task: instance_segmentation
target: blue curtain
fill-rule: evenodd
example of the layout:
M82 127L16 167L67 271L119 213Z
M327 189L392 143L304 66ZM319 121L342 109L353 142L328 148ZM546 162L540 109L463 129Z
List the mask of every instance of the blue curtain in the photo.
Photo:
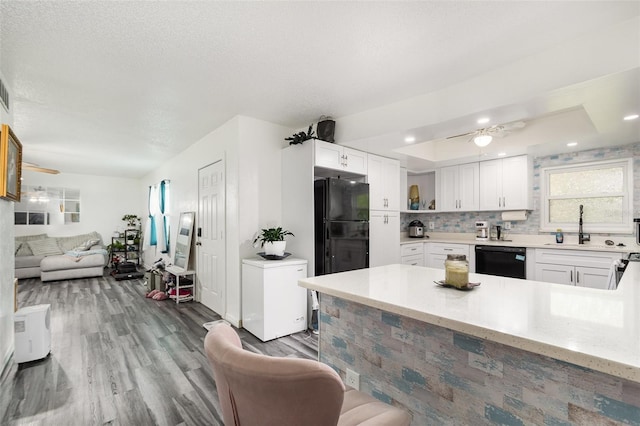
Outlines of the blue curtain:
M153 213L152 201L154 196L154 187L149 185L148 204L148 217L149 225L147 226L148 234L148 244L151 246L157 246L157 237L155 219Z
M163 180L158 184L149 187L148 202L148 218L145 229L145 235L149 236L145 239L144 248L148 248L154 246L163 253L169 253L169 225L170 219L168 214L170 202L169 180Z
M169 209L168 208L168 201L169 193L168 189L169 185L169 180L163 180L160 184L159 203L160 209L160 213L162 217L162 223L164 234L164 243L161 247L163 248L162 253L168 253L170 248L169 243L170 243L169 234L169 219L167 214L165 214L165 208Z

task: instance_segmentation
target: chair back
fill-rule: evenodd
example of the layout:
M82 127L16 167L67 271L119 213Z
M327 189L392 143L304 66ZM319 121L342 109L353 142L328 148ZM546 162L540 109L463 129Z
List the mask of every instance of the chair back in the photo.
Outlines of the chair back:
M225 426L273 426L294 425L321 426L337 425L344 397L345 387L338 374L328 366L319 362L304 359L275 357L253 353L243 349L239 336L228 324L220 323L213 326L208 333L204 343L206 355L213 370Z

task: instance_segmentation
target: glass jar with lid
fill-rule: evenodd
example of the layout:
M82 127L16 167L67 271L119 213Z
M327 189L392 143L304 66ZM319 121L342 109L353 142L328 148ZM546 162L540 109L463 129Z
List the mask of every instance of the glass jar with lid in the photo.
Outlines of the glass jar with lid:
M466 287L469 282L469 264L465 255L455 254L448 254L445 263L445 284L451 285L460 288Z

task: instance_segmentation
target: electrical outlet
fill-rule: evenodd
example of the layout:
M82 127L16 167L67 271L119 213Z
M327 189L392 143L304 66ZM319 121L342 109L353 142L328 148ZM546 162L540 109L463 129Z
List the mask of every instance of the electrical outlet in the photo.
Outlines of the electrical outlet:
M359 390L360 382L360 377L358 373L350 369L347 369L346 376L346 385L347 385L357 390Z
M507 230L511 230L511 222L509 221L505 221L503 224L504 229Z
M434 222L430 221L428 224L428 229L430 230L434 230L435 226Z

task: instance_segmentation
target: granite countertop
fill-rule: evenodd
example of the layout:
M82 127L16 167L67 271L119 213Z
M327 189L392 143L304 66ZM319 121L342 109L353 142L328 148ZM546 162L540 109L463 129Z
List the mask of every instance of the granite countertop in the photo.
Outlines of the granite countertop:
M433 282L444 278L444 270L424 267L397 264L302 279L298 283L303 287L393 313L568 362L640 383L640 262L630 262L617 290L604 290L470 273L470 282L481 282L481 286L467 292L438 286Z
M549 235L520 235L518 234L510 235L506 241L495 241L491 240L483 241L476 240L474 234L432 233L428 234L430 238L416 238L408 237L405 233L401 233L400 244L421 243L453 243L475 245L487 245L517 247L548 249L573 250L600 251L626 253L640 251L640 248L631 237L619 238L609 237L616 245L611 246L604 244L605 238L601 238L581 245L577 243L577 238L573 242L573 237L569 238L565 237L565 242L561 244L554 243L554 237ZM618 246L619 242L625 246Z

